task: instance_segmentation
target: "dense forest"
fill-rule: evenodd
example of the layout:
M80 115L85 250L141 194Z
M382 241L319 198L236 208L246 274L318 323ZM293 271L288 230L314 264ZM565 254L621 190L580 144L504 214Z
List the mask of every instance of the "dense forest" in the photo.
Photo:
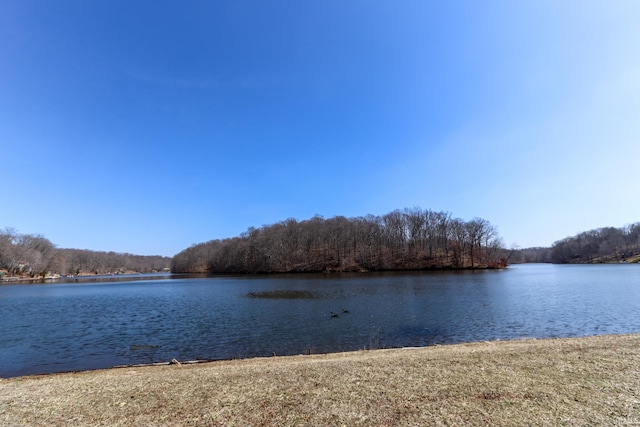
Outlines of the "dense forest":
M245 273L319 272L484 268L501 268L506 266L507 256L497 231L488 221L478 218L469 221L453 218L450 213L413 208L394 211L382 216L369 215L364 217L349 218L338 216L328 219L318 216L305 220L288 219L278 223L257 228L252 227L238 237L211 241L194 245L175 255L172 264L172 272Z
M574 236L555 242L550 249L548 256L550 261L556 263L586 263L609 262L640 262L640 223L636 223L619 228L609 227L596 229L580 233Z
M123 253L105 252L75 249L59 249L47 239L39 235L21 234L12 229L0 230L0 276L52 277L56 275L107 274L161 271L170 268L171 258L158 256L142 256Z

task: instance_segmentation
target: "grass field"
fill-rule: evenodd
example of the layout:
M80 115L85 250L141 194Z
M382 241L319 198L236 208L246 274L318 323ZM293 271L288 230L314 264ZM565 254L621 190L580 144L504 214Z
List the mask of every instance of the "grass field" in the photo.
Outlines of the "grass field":
M532 340L478 343L421 348L366 351L321 355L264 358L217 362L195 365L124 368L86 372L15 378L0 380L0 425L106 425L113 426L136 425L251 426L292 425L368 425L383 426L406 425L481 425L504 426L540 425L640 425L640 334L566 339Z

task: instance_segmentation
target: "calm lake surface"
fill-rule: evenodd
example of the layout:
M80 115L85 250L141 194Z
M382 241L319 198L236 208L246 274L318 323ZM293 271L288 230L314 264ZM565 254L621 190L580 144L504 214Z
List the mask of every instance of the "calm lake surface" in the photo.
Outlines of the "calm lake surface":
M0 285L0 377L103 368L121 365L183 360L241 358L260 356L333 352L350 350L525 338L566 337L622 333L640 333L640 265L562 265L531 264L512 266L502 271L217 277L213 278L172 278L100 282Z

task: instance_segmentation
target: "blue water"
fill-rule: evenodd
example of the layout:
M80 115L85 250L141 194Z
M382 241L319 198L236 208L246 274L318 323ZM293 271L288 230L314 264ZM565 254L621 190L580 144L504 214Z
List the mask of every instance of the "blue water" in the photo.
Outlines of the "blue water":
M640 265L557 265L533 264L512 266L502 271L263 276L200 278L177 278L108 282L12 285L0 285L0 377L103 368L119 365L159 362L172 360L220 359L293 354L320 353L364 349L525 338L566 337L620 333L640 333ZM296 299L260 298L271 291L299 291Z

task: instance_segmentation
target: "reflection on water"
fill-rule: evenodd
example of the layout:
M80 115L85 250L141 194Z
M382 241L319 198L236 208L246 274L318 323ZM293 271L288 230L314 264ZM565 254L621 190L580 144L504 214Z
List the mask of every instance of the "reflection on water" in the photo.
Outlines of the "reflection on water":
M321 353L369 348L413 346L528 337L561 337L616 333L640 332L640 265L559 266L549 265L518 265L503 271L451 272L403 274L398 273L179 278L111 282L0 286L0 376L101 368L119 365L178 360L219 359L292 354Z

